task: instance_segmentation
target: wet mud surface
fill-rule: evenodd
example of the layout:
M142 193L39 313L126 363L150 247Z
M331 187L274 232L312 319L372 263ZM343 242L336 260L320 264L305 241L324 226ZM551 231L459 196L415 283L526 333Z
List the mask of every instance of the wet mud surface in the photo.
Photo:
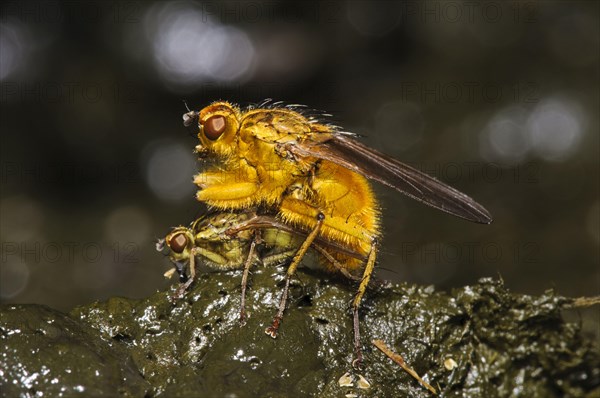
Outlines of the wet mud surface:
M600 397L600 355L592 343L582 337L579 325L563 321L561 313L571 301L548 292L540 296L528 296L511 293L497 280L483 279L477 284L448 292L436 292L432 287L376 283L369 289L361 311L361 328L365 359L362 371L352 370L352 320L349 304L355 291L352 283L335 278L328 279L318 272L300 271L291 289L291 298L277 339L270 338L264 332L275 314L281 286L281 269L263 268L253 273L246 306L249 318L243 326L239 321L241 272L203 274L183 299L171 302L173 290L160 292L142 300L118 298L75 308L68 315L40 305L5 305L0 308L0 381L3 396L26 396L234 397L343 397L350 393L362 397L429 397L433 395L371 344L374 339L382 340L445 397ZM339 378L349 371L353 386L340 386ZM364 390L356 385L360 374L370 382L370 388Z

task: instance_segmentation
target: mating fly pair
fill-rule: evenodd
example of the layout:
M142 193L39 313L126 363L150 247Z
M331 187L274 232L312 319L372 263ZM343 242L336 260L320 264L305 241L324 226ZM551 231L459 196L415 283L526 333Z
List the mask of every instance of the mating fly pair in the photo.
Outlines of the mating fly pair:
M296 106L282 106L277 103L266 103L243 110L227 102L215 102L198 112L190 111L183 116L185 126L197 125L199 142L196 148L199 157L215 160L216 165L196 175L194 181L199 188L196 199L219 211L231 213L230 225L222 230L222 235L237 245L248 245L249 255L216 268L249 268L257 239L239 238L242 231L266 231L284 228L292 237L289 247L278 240L264 242L269 246L282 249L291 259L288 268L277 314L266 333L275 338L286 306L290 281L306 252L313 247L322 257L324 266L328 271L341 272L360 281L356 295L352 303L354 327L354 344L357 364L362 361L358 310L376 262L377 242L381 235L379 205L367 179L383 183L416 200L443 211L470 221L487 224L492 220L487 210L466 195L413 168L362 144L352 135L335 126L322 123ZM189 286L194 276L195 253L201 255L206 242L197 234L207 229L201 221L188 228L175 229L166 239L176 262L178 254L185 253L192 279L182 286L181 292ZM242 216L246 211L266 208L265 216ZM255 217L268 218L268 222L260 224ZM242 293L244 294L247 272L244 272Z

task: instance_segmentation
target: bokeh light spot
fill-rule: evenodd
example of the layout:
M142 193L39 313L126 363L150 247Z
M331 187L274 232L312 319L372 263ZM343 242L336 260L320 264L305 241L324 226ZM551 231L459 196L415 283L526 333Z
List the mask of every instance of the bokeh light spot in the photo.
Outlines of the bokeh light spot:
M486 127L482 144L482 152L491 160L509 164L521 161L530 149L529 138L524 126L526 121L527 115L526 110L520 107L510 107L501 110L491 118Z
M160 75L166 82L179 88L191 85L195 86L201 83L210 81L229 82L242 80L250 70L253 63L255 53L254 48L247 34L237 27L223 25L212 19L191 3L182 2L159 4L149 9L145 19L147 39L152 48L154 63Z
M7 23L0 23L0 81L4 80L18 70L23 60L23 42L22 34L17 26Z
M195 189L192 180L197 168L195 158L190 148L178 143L173 142L166 140L160 140L148 144L143 153L144 160L143 165L145 180L152 191L159 199L167 201L177 201L187 198L191 198Z
M135 206L124 206L116 209L110 213L105 222L105 234L109 242L142 242L147 241L151 228L151 220L147 213L142 208Z
M527 124L533 149L540 157L550 161L561 160L567 157L573 153L581 139L583 132L582 128L583 116L580 110L573 104L557 99L549 99L539 104L533 111L528 119Z

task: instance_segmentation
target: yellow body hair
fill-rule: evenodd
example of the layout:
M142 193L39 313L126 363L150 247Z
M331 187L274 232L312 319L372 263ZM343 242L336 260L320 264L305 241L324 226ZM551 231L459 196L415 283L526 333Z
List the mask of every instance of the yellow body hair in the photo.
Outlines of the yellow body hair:
M284 108L256 109L243 112L227 102L218 102L202 110L199 117L201 121L217 115L225 117L227 128L218 140L212 141L201 131L199 135L201 143L197 151L214 153L222 160L219 168L210 169L195 176L194 182L201 188L197 194L197 199L215 208L226 210L235 210L263 206L274 209L281 219L297 228L308 231L315 227L319 212L325 216L319 235L323 238L341 243L353 250L367 256L373 241L380 233L378 205L369 183L363 176L331 162L310 157L298 158L286 151L286 146L307 140L316 141L334 132L329 127L308 119L296 111ZM352 269L360 267L360 261L350 261L347 265Z

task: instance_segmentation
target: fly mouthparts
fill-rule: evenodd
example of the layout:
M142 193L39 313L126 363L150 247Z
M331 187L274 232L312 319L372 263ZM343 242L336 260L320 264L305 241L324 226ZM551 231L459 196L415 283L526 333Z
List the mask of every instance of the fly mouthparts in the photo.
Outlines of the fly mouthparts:
M155 247L158 252L162 252L165 248L166 244L165 239L161 238L157 239L157 240L155 244Z

